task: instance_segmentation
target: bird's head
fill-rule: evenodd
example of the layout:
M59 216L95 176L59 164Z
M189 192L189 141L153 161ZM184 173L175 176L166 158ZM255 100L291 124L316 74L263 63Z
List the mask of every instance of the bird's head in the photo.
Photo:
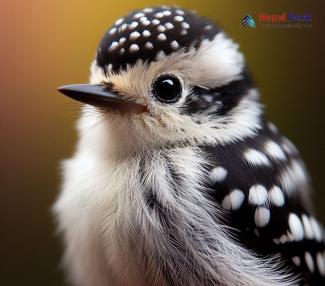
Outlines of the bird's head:
M238 46L219 29L215 24L191 11L163 6L135 11L117 21L105 34L99 45L95 59L91 66L90 84L63 86L60 91L73 98L95 107L85 112L100 114L97 125L110 130L110 136L116 138L117 142L127 142L128 148L138 146L151 148L179 144L200 144L205 142L224 143L252 135L259 128L261 111L257 97L257 93L246 70L243 56L238 50Z

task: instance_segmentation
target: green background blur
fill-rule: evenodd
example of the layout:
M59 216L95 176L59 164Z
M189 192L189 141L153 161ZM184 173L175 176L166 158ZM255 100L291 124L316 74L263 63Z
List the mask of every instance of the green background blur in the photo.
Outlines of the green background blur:
M295 142L307 164L314 181L316 206L320 219L325 223L325 187L324 164L325 159L324 112L324 33L324 1L163 1L114 1L101 0L11 1L2 1L0 11L1 46L0 65L0 89L1 99L0 110L1 162L0 177L1 195L0 216L1 220L0 247L1 270L0 285L64 285L63 275L58 266L59 258L62 251L60 241L54 234L55 228L50 212L50 207L59 191L59 161L71 155L76 141L74 122L78 116L79 104L66 99L55 90L62 84L87 82L90 61L94 55L97 44L104 32L112 22L132 9L159 4L177 4L197 11L216 20L239 43L262 94L268 116L278 125L279 129ZM281 29L261 28L257 22L257 28L249 30L240 27L240 21L248 13L256 20L258 12L277 13L290 11L300 13L311 12L313 20L311 29Z

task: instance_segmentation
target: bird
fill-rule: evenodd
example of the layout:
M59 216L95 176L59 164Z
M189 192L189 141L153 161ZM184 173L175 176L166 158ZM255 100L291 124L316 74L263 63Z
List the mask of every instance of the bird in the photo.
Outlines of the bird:
M64 247L62 262L67 278L71 285L86 286L133 286L156 285L160 286L235 285L325 285L325 259L324 228L315 215L312 197L311 179L296 147L265 116L259 93L238 44L217 24L193 11L173 6L156 6L136 10L117 20L104 34L90 68L90 83L64 85L58 90L65 95L84 104L77 124L78 140L74 154L62 162L62 187L53 208L58 231L62 235Z

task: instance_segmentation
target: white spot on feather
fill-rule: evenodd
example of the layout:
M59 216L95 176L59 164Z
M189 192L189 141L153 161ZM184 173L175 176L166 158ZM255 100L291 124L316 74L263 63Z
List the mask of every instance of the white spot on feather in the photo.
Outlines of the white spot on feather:
M174 25L172 23L169 22L165 23L166 30L167 28L169 30L174 28Z
M289 238L287 235L283 234L279 239L280 243L284 244L285 243L291 240Z
M140 37L140 33L136 31L132 32L130 35L130 39L133 40L134 40Z
M303 166L300 162L294 161L292 161L291 164L286 167L279 176L279 181L280 181L283 188L286 192L291 193L296 190L300 188L302 187L300 186L307 186L307 175Z
M124 31L127 29L128 25L125 23L121 25L119 29L119 31L123 32Z
M164 16L170 16L172 14L171 11L167 10L166 10L162 12Z
M300 257L296 256L292 257L292 259L293 263L297 266L300 266L301 262L301 261Z
M287 138L283 137L285 138L282 138L282 146L285 151L289 154L293 155L298 154L298 151L294 144Z
M265 149L266 153L275 159L284 160L286 159L286 156L282 149L276 142L272 141L268 141L265 145Z
M302 164L296 161L293 161L291 165L291 167L296 179L297 179L301 182L305 181L307 180L306 173Z
M143 23L142 24L145 26L149 26L151 22L149 20L145 20L141 22Z
M151 8L146 8L142 10L142 11L146 13L150 13L154 10Z
M177 49L179 46L178 42L175 40L173 41L172 41L170 45L173 49Z
M157 36L157 39L161 41L165 41L167 38L165 34L161 33Z
M149 37L151 34L148 30L144 30L142 33L143 36L145 37Z
M314 236L313 230L309 219L304 213L302 216L302 221L304 229L305 237L308 239L312 239Z
M149 49L153 49L153 44L150 42L146 42L145 47L145 48Z
M304 237L304 233L303 226L299 218L296 214L292 213L290 213L288 220L289 227L293 236L296 241L302 240Z
M318 223L314 217L311 217L310 219L311 227L313 231L315 239L318 241L322 241L323 238L322 231Z
M184 11L177 9L179 10L174 11L176 12L176 14L180 15L184 15L185 14Z
M261 152L257 150L251 149L250 149L244 153L244 156L245 158L250 164L255 165L262 165L269 166L270 164L270 162L268 158Z
M159 18L165 17L163 16L165 15L161 12L159 12L155 14L154 17Z
M180 16L176 16L175 15L174 20L178 22L182 22L184 19L184 17Z
M135 52L139 51L139 46L136 44L132 44L129 49L130 52Z
M274 186L269 192L269 198L272 204L273 204L278 207L279 207L283 206L285 202L284 195L280 188L278 186Z
M277 133L278 131L277 127L275 126L276 125L270 122L268 124L269 129L274 133Z
M123 21L125 19L122 18L118 19L115 23L115 25L120 25Z
M125 37L121 37L119 40L119 44L122 45L126 40L126 38Z
M186 22L182 22L181 25L181 27L185 29L189 29L190 27L190 25Z
M137 13L134 15L135 20L136 19L141 18L141 17L145 16L145 14L141 12Z
M310 253L309 252L305 252L305 261L308 268L311 273L315 272L314 271L314 262L312 257Z
M135 21L131 23L129 27L131 29L135 29L139 24L139 23Z
M267 191L265 187L261 185L255 185L251 187L249 193L249 203L253 205L262 205L266 203L268 194L267 195Z
M280 240L276 238L274 238L273 241L275 244L280 244Z
M319 272L322 276L325 276L325 263L324 258L322 254L323 253L318 252L316 257L317 265Z
M213 183L218 182L222 182L225 178L227 175L227 170L224 168L219 166L212 169L210 173L210 178Z
M264 207L260 207L255 210L254 219L256 226L260 227L264 227L265 226L269 223L270 217L270 213L269 209L268 209Z
M109 32L109 34L113 35L113 33L114 35L117 30L116 26L115 28L114 26Z
M158 31L162 32L166 31L166 27L162 25L160 25L157 27Z
M161 59L165 58L166 54L165 55L164 51L159 51L156 55L155 59L157 60L161 60Z
M228 210L236 210L240 208L243 202L245 197L242 191L235 189L228 195L223 199L222 203L222 207Z
M112 42L109 48L109 51L113 51L114 50L118 47L118 43L115 41L113 42Z

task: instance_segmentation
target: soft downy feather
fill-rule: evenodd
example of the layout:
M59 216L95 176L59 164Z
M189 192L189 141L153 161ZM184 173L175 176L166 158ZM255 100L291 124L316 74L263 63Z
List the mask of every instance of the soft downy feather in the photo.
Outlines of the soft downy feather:
M75 157L64 164L65 177L62 193L54 208L59 220L60 230L65 233L66 251L66 263L72 271L72 280L78 285L131 285L159 285L186 285L293 285L292 278L279 271L280 265L276 257L266 258L257 257L239 245L228 233L222 222L224 215L220 208L208 200L208 191L203 184L206 177L204 166L208 164L198 149L191 147L161 150L157 149L144 150L136 155L132 152L112 153L102 148L109 145L111 150L116 150L118 143L113 141L109 144L109 138L114 138L115 129L120 127L115 125L114 119L103 119L95 116L90 118L85 112L79 124L80 140ZM149 190L154 196L156 203L150 210L145 196ZM108 127L106 120L110 121Z

